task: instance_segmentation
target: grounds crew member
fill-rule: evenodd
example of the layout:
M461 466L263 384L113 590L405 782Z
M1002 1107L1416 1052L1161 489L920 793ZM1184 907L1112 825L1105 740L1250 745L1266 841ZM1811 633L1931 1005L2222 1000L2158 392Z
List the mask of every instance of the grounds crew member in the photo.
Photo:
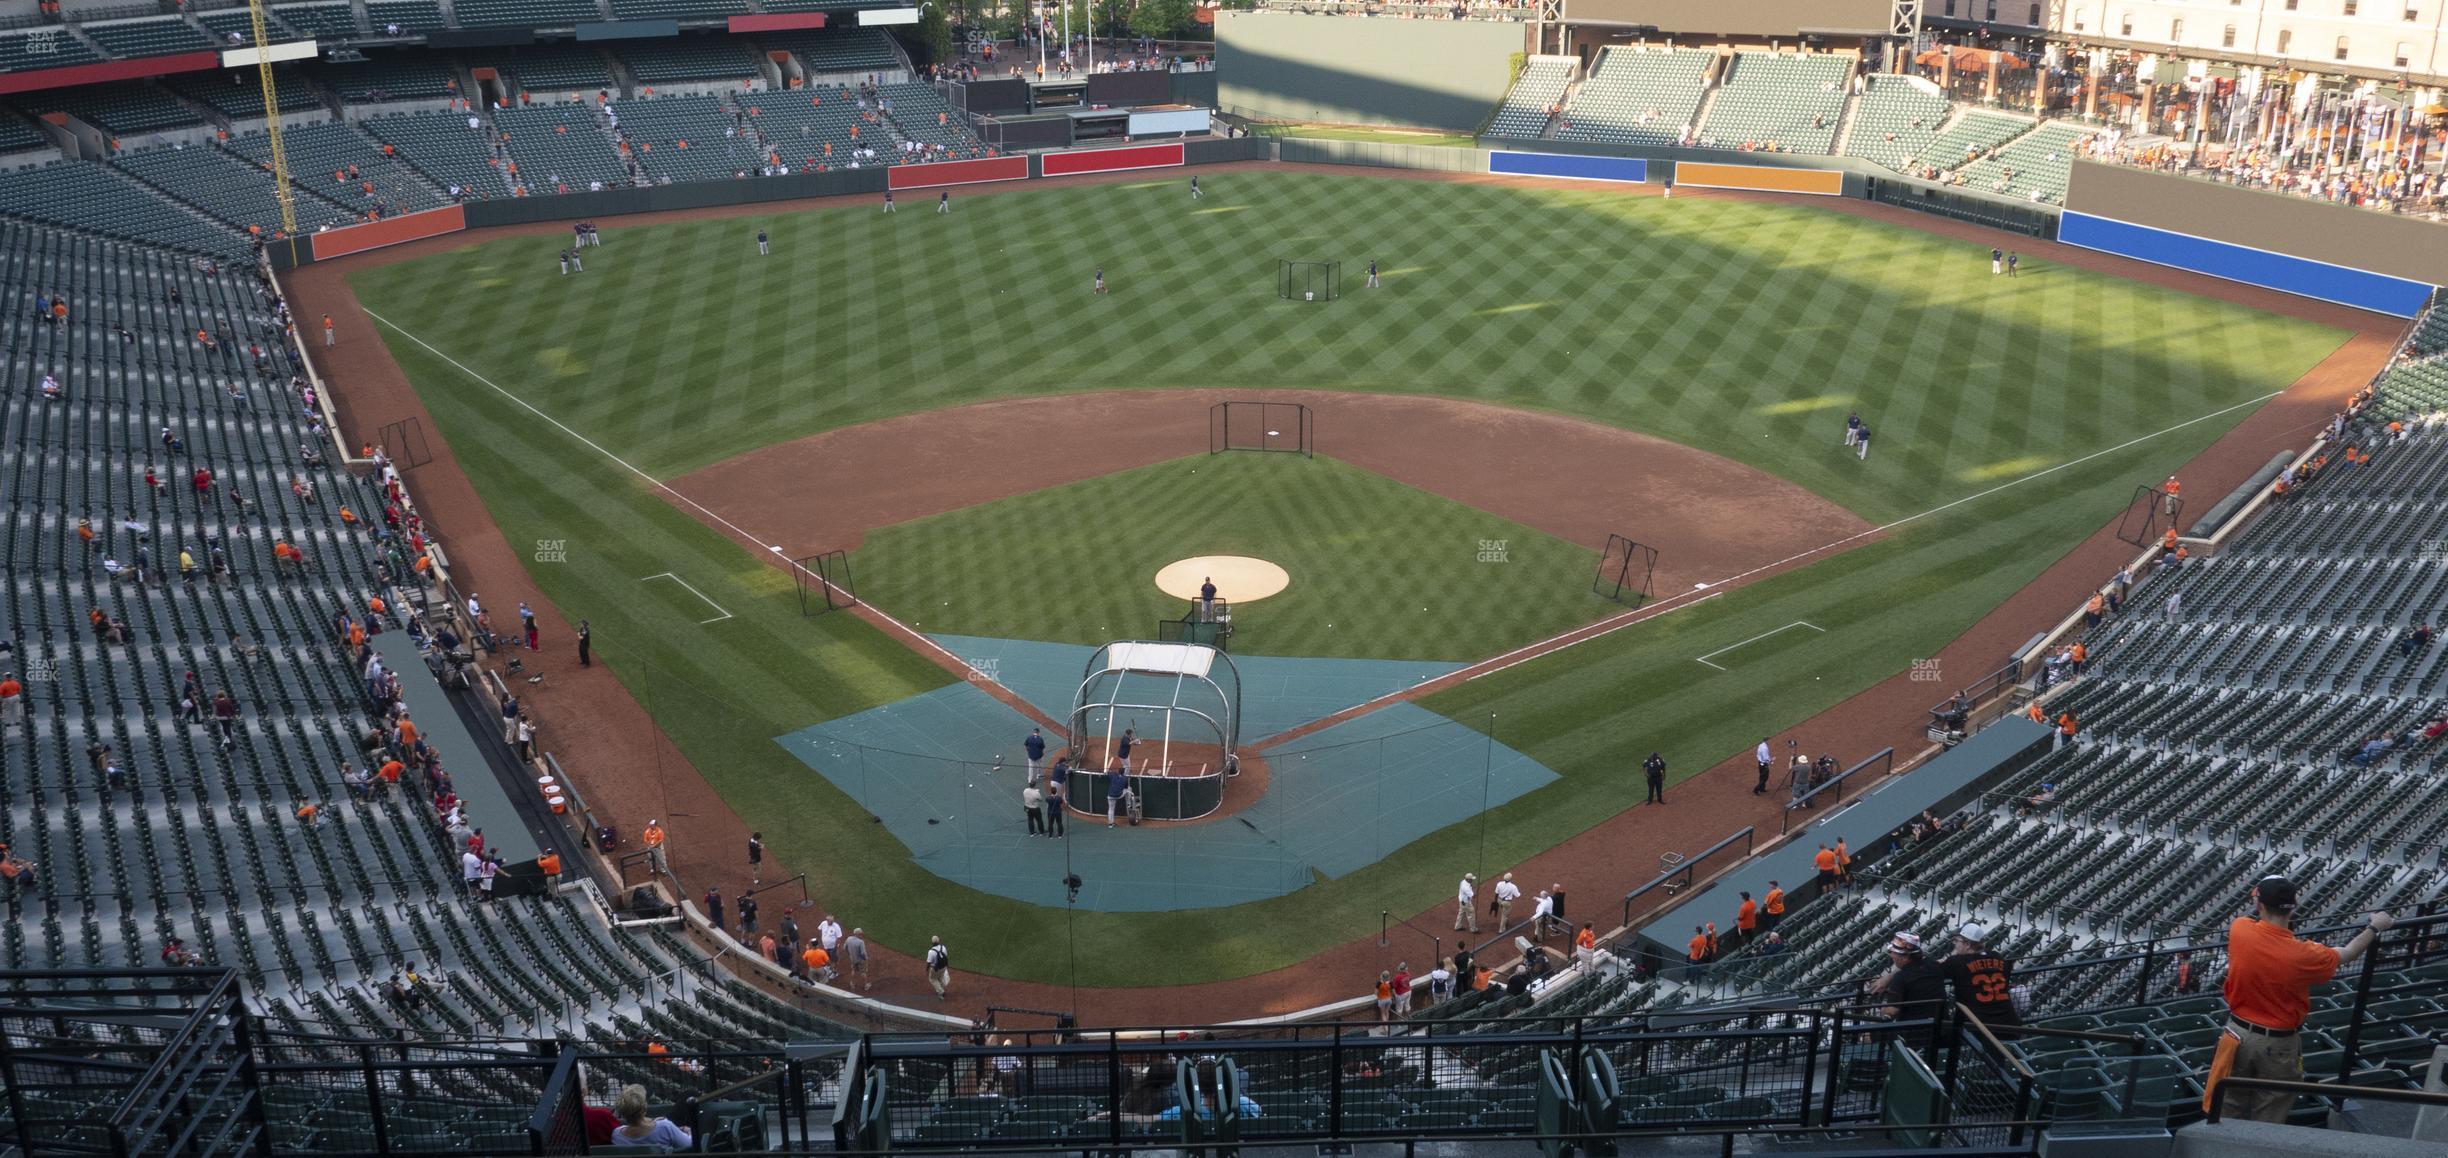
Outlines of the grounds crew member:
M2218 1042L2205 1085L2204 1112L2209 1112L2221 1080L2232 1077L2303 1081L2300 1029L2308 1013L2311 987L2334 978L2340 967L2359 959L2394 922L2390 913L2376 912L2343 950L2295 938L2290 925L2298 900L2297 886L2284 876L2270 875L2255 883L2255 916L2234 919L2229 928L2228 970L2223 989L2230 1013ZM2296 1099L2294 1094L2241 1088L2227 1096L2228 1107L2235 1117L2282 1124Z

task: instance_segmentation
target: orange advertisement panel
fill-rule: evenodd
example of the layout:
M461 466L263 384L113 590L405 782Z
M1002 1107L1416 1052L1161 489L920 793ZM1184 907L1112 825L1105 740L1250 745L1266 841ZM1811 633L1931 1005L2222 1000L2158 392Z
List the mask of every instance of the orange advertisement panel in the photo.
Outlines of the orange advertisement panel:
M415 240L461 231L467 228L464 207L456 205L310 234L313 259L320 261Z
M1842 196L1843 176L1841 171L1692 162L1685 161L1675 164L1675 184L1695 187L1741 189L1835 196Z

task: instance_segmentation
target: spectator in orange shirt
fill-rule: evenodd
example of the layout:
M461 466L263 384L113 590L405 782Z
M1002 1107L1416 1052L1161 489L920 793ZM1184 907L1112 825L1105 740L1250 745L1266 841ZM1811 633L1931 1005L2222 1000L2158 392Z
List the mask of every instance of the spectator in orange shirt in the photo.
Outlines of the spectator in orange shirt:
M1761 926L1763 930L1772 930L1780 923L1785 911L1785 894L1779 882L1772 879L1769 883L1769 889L1763 901Z
M1845 838L1839 837L1835 844L1834 851L1836 857L1839 882L1843 884L1849 884L1852 859Z
M2359 959L2394 922L2390 913L2376 912L2343 950L2297 939L2290 928L2299 897L2296 885L2285 877L2273 875L2259 880L2254 889L2255 916L2234 919L2229 928L2228 969L2223 991L2230 1012L2210 1066L2203 1105L2206 1112L2215 1104L2220 1084L2229 1077L2303 1081L2300 1028L2310 1011L2310 988L2334 978L2341 966ZM2239 1089L2226 1096L2233 1114L2251 1120L2283 1124L2296 1099L2292 1093Z
M1695 932L1687 946L1687 961L1693 965L1706 965L1709 960L1709 939L1704 928L1695 925Z
M1814 857L1814 863L1818 874L1816 883L1823 894L1833 890L1837 882L1839 863L1836 853L1825 844L1821 843Z
M1756 934L1759 921L1759 906L1748 891L1744 891L1740 894L1740 902L1736 916L1735 925L1739 942L1747 944Z

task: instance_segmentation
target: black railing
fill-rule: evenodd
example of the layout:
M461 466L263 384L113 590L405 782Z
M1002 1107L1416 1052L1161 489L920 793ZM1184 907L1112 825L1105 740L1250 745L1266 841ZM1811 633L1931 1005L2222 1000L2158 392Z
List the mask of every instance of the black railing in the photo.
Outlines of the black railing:
M1661 872L1658 876L1628 892L1623 899L1622 925L1628 928L1632 925L1632 911L1635 901L1653 891L1664 888L1671 894L1689 886L1699 868L1717 854L1739 843L1745 859L1753 852L1755 832L1754 826L1745 826L1706 849Z
M1181 1103L1201 1098L1179 1086L1184 1069L1234 1075L1232 1141L1269 1145L1484 1139L1531 1141L1558 1138L1541 1075L1556 1062L1573 1075L1574 1097L1605 1103L1591 1128L1613 1137L1653 1130L1731 1136L1865 1127L1883 1121L1887 1052L1899 1041L1927 1051L1934 1068L1953 1069L1931 1019L1872 1019L1844 1009L1757 1008L1703 1013L1659 1012L1635 1021L1572 1018L1473 1023L1450 1033L1387 1035L1339 1025L1283 1025L1234 1030L1259 1036L1219 1038L1168 1028L1020 1033L989 1039L872 1034L849 1054L834 1120L836 1153L968 1148L1124 1151L1184 1144ZM2014 1143L1981 1152L2029 1153L2020 1135Z
M1790 800L1780 818L1780 835L1789 832L1795 810L1816 809L1824 796L1827 805L1831 808L1842 803L1845 787L1856 775L1877 767L1881 776L1892 773L1895 749L1891 746L1882 749Z
M2213 1125L2222 1121L2228 1096L2234 1091L2254 1089L2323 1098L2353 1097L2378 1101L2405 1103L2431 1107L2448 1108L2448 1094L2414 1090L2365 1087L2344 1087L2332 1084L2227 1076L2213 1083L2208 1090L2206 1120Z
M2003 666L1929 709L1932 726L1969 734L1971 721L1990 697L2017 686L2022 678L2024 665L2020 658L2009 658Z

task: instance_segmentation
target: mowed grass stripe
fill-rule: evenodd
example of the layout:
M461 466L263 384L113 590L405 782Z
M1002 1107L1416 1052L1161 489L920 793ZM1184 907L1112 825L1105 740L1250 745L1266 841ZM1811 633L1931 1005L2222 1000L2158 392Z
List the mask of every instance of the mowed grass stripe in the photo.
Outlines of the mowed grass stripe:
M1153 636L1159 619L1181 617L1187 604L1154 588L1155 572L1177 559L1209 554L1250 554L1285 566L1293 583L1283 594L1235 606L1236 653L1467 661L1560 633L1614 607L1589 593L1595 552L1331 459L1276 455L1227 455L1179 460L923 519L873 533L852 559L864 597L894 609L923 631L1092 644ZM1236 593L1228 580L1220 593L1230 602Z
M353 276L368 305L625 457L663 476L798 434L959 401L1110 386L1308 386L1442 394L1558 410L1673 438L1763 467L1882 523L2282 387L2342 341L2337 331L2045 264L2006 284L1971 247L1798 206L1626 200L1582 189L1493 189L1335 175L1222 173L1194 206L1177 179L956 199L949 218L914 200L891 220L862 207L634 229L613 226L582 277L553 274L554 237L509 239ZM1633 761L1653 747L1694 772L1931 654L2116 511L2136 482L2158 479L2243 416L2240 411L1913 524L1885 540L1439 696L1428 705L1524 749L1563 777L1486 819L1445 829L1345 878L1232 912L1078 917L1082 983L1141 984L1151 950L1181 982L1262 972L1374 929L1379 911L1412 912L1438 901L1460 870L1499 870L1630 805ZM413 346L387 336L511 542L569 538L570 563L531 568L560 613L593 620L602 655L736 811L756 817L782 857L886 944L911 951L936 931L991 948L973 967L1043 981L1070 976L1061 913L985 897L937 879L771 737L943 685L945 674L846 615L801 621L786 579L545 424ZM982 525L974 566L1055 566L1103 548L1098 522L1070 512L1041 531ZM1286 256L1344 260L1347 300L1319 306L1275 301L1274 260ZM1256 510L1327 549L1366 509L1292 493ZM1798 619L1829 630L1715 674L1692 658ZM638 576L680 573L741 619L702 629ZM1334 581L1353 605L1402 589L1408 572L1381 555L1353 560ZM1844 409L1857 405L1879 429L1878 450L1863 464L1835 447ZM1130 616L1088 589L1045 599L1052 614ZM1526 629L1515 607L1478 607L1490 631ZM1092 301L1086 274L1101 261L1117 293ZM1359 288L1369 256L1385 264L1386 289ZM1156 516L1195 522L1194 506L1154 503ZM1320 411L1321 449L1332 455L1336 415ZM773 258L752 255L759 225L775 235Z

